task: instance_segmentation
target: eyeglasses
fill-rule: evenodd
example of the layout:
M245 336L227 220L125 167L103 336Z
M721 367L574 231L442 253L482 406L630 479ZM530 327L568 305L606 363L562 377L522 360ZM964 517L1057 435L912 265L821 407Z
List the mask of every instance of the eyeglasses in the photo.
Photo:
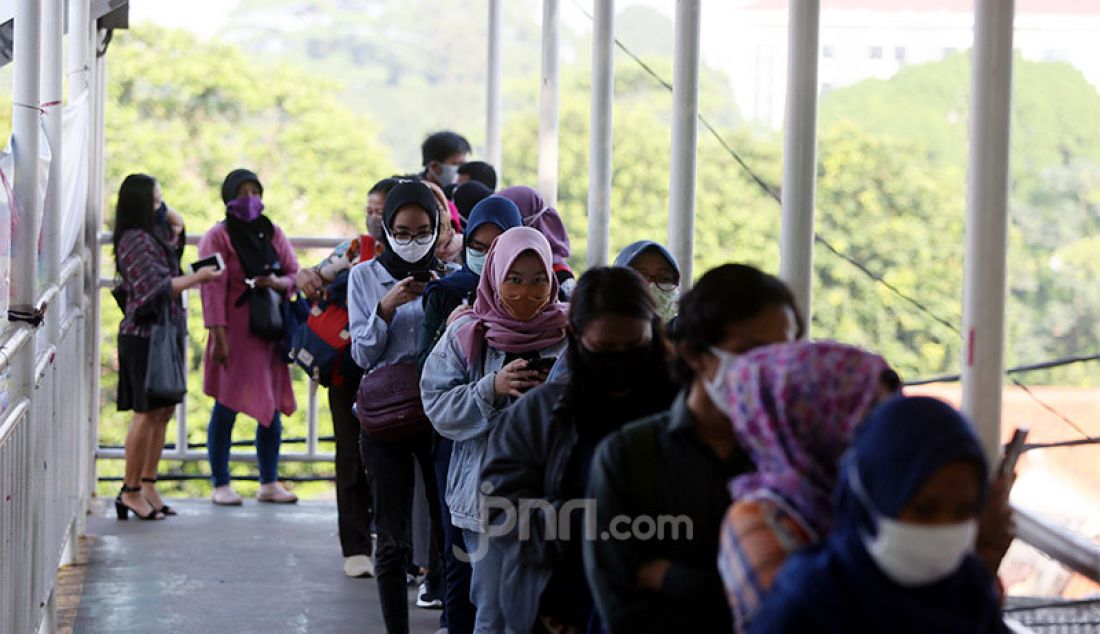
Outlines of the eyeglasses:
M670 292L679 286L679 282L677 279L669 277L662 277L644 276L647 280L647 281L655 285L657 289L666 292Z
M393 242L399 246L407 246L414 243L420 246L431 244L436 238L435 234L431 232L427 233L412 234L404 232L399 232L392 235Z

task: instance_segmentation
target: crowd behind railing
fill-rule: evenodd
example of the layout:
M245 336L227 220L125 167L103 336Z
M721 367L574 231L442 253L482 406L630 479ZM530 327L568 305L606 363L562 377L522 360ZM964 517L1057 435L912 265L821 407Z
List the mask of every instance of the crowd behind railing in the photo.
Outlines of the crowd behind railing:
M729 263L706 272L682 297L680 266L668 250L653 240L631 244L607 267L592 268L577 278L569 265L570 237L559 215L528 185L498 189L492 165L469 161L470 145L460 134L439 131L422 142L423 172L381 180L369 190L362 234L351 236L315 266L301 268L287 237L266 212L261 176L243 168L228 173L221 190L226 216L202 236L197 262L181 267L185 219L166 206L155 178L132 174L120 186L113 230L120 307L118 408L132 412L123 485L115 502L119 519L162 520L176 512L160 498L155 484L167 424L185 392L183 290L200 288L207 337L202 391L214 401L207 442L215 505L242 505L228 472L232 428L239 413L255 420L260 503L294 503L298 498L279 481L281 418L296 411L289 366L296 363L327 390L334 430L339 535L348 577L375 577L386 631L409 631L408 583L415 578L417 606L442 610L439 624L449 632L741 631L746 632L1005 632L997 571L1014 534L1008 496L1015 474L988 464L970 423L949 404L906 395L887 359L841 342L804 341L804 319L784 282L751 266ZM416 567L411 535L423 521L431 547Z

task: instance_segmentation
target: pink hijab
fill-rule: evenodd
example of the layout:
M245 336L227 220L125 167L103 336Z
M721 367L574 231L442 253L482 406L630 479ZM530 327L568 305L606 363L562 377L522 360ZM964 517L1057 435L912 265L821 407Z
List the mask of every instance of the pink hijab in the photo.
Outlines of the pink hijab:
M490 248L478 286L476 300L470 314L474 318L462 325L457 333L457 339L468 360L474 363L480 356L484 342L505 353L523 353L541 350L564 340L568 318L566 305L558 301L558 284L552 270L552 256L549 242L539 231L526 227L516 227L506 231L494 241ZM500 302L498 292L510 268L518 257L526 251L533 251L541 261L551 284L551 301L530 321L520 321L511 316Z

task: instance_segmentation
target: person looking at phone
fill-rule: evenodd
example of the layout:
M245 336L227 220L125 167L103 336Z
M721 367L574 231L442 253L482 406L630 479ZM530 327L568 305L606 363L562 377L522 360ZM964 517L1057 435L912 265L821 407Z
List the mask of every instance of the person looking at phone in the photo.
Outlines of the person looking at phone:
M421 388L426 413L439 434L454 442L447 478L446 500L454 527L461 529L466 543L475 542L485 530L485 519L480 512L479 473L489 434L513 403L545 379L549 368L533 369L531 358L554 358L561 354L566 346L567 307L557 300L557 281L553 274L551 245L540 232L517 225L489 241L472 310L452 323L429 355L423 369ZM504 630L499 592L500 561L491 558L473 559L471 594L476 608L475 632L499 632ZM479 204L471 218L496 206L507 213L507 223L519 225L519 212L507 199L488 199ZM475 228L473 238L488 239L486 229L493 225ZM452 623L449 631L458 631Z
M216 279L221 273L211 267L203 267L190 274L183 274L179 265L184 246L182 217L164 203L160 185L152 176L131 173L123 182L118 192L112 241L115 253L115 263L120 279L118 298L123 314L118 333L118 386L117 407L119 411L134 411L125 444L125 468L122 488L115 502L118 519L126 519L131 512L140 519L149 520L177 514L160 499L155 486L167 425L178 403L148 395L145 388L150 361L149 352L153 325L164 315L183 333L186 328L186 312L180 297L183 291Z
M582 560L585 511L575 506L585 500L591 462L597 443L624 424L668 409L678 390L670 375L667 347L656 305L644 281L633 269L601 267L589 270L579 279L570 304L567 353L571 373L532 389L510 408L491 432L482 469L482 490L497 510L505 500L513 508L523 508L521 500L544 502L559 510L569 504L574 510L557 518L559 526L568 522L570 536L545 534L543 522L533 517L528 538L521 539L518 530L502 531L499 517L492 517L487 540L467 545L472 555L478 552L501 561L494 589L503 599L507 631L528 632L538 625L549 631L584 631L595 615Z
M505 231L523 225L518 210L512 201L499 197L490 197L476 204L470 214L465 233L465 263L462 269L427 285L424 296L425 317L420 337L418 363L421 370L446 329L451 313L466 301L472 303L492 244ZM469 562L460 561L454 554L454 546L464 549L462 531L452 523L449 507L441 495L440 503L444 537L443 561L444 567L444 617L450 632L457 634L472 631L474 622L474 608L469 599L470 578L472 573ZM433 450L437 483L441 493L446 490L453 441L437 433Z
M840 467L835 496L833 528L828 538L819 545L790 556L774 583L749 632L785 633L850 632L930 632L980 634L1007 632L991 571L974 551L980 512L988 496L988 467L980 444L968 421L950 405L929 397L897 398L880 407L858 431L855 442Z
M399 370L411 363L412 387L416 388L415 365L424 314L421 298L427 283L440 267L434 253L439 230L437 201L428 186L418 181L401 180L388 193L383 210L382 253L371 260L356 265L349 274L348 301L351 357L366 374L364 382ZM388 632L407 632L409 619L406 585L406 566L411 559L410 528L414 489L414 464L418 464L423 476L431 521L433 555L429 555L429 584L439 584L438 546L442 543L438 496L431 457L432 437L430 428L400 440L385 440L360 432L360 447L363 464L370 476L377 541L375 547L375 570L383 618ZM359 393L357 403L372 398L371 394Z
M298 499L277 480L282 427L280 417L292 415L297 409L289 369L284 359L280 341L263 332L254 332L252 316L254 293L268 292L271 299L285 301L294 288L298 265L293 247L284 232L264 213L263 187L256 173L246 169L235 169L226 176L221 189L225 217L205 233L198 246L200 258L220 253L226 266L224 274L202 287L203 316L209 333L204 360L204 393L215 399L208 428L208 453L214 488L212 500L216 504L238 506L243 502L230 485L229 461L233 427L239 412L257 420L255 440L260 479L257 501L276 503L294 503Z

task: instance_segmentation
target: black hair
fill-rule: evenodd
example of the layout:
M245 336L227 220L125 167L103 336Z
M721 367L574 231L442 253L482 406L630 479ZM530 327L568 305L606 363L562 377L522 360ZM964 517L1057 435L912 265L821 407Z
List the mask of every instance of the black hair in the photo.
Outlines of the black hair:
M633 269L622 267L596 267L589 270L580 277L570 299L568 346L566 352L570 373L569 393L574 404L581 408L592 407L605 400L602 386L605 382L605 377L598 376L583 362L581 337L586 327L601 316L614 315L646 320L652 324L652 336L649 349L650 362L636 369L634 395L615 416L624 415L623 421L636 419L667 408L676 394L677 387L671 376L669 364L669 349L660 316L645 279Z
M753 317L770 306L788 306L794 313L797 332L796 338L801 338L804 332L804 322L792 292L783 281L752 266L741 264L725 264L710 270L702 276L693 288L680 299L678 316L671 334L672 339L693 354L700 354L725 340L727 326ZM675 366L676 374L681 383L688 385L694 378L694 372L682 357L678 355Z
M422 165L426 166L433 161L443 161L456 154L469 154L472 150L470 145L466 138L452 131L439 131L428 136L421 145Z
M117 200L112 238L117 263L117 254L122 235L127 231L133 229L139 229L154 235L154 192L156 181L153 177L145 174L130 174L125 178L120 187Z
M397 178L386 178L377 182L369 191L368 195L377 194L387 195L392 188L399 182Z
M496 191L497 181L497 176L496 171L492 165L483 161L469 161L458 167L457 173L460 175L468 175L472 181L476 181L482 183L492 191Z

